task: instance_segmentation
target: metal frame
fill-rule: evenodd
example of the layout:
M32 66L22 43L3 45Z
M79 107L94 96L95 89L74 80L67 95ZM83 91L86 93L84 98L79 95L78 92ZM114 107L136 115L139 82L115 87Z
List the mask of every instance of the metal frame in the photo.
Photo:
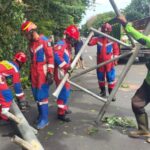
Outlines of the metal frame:
M117 82L115 87L111 93L108 98L108 100L103 106L100 110L98 115L97 118L96 122L99 123L102 119L108 107L111 102L111 101L115 95L117 91L124 79L126 75L131 67L131 66L133 63L138 54L139 50L141 49L141 45L139 45L135 47L134 50L135 50L132 55L128 61L128 62L122 72ZM150 31L150 21L146 28L144 32L145 36L146 34L147 36Z
M76 87L77 88L78 88L83 91L95 98L105 103L107 102L107 99L105 98L103 98L90 91L85 88L84 88L81 86L69 80L67 80L71 85Z
M108 107L111 102L117 91L124 79L135 59L138 54L139 50L140 50L141 46L139 46L133 47L135 46L132 38L128 35L129 39L131 40L132 46L129 45L119 40L114 38L109 35L103 33L93 28L91 28L92 32L91 31L86 41L75 58L71 65L72 72L78 60L85 48L91 38L94 34L93 31L94 32L95 32L104 36L124 46L130 48L128 49L132 49L131 51L123 54L117 57L107 61L99 64L90 68L71 77L70 78L71 79L73 79L80 76L97 68L107 64L113 61L126 56L130 54L132 54L128 62L124 68L117 82L115 87L109 96L107 100L107 101L101 97L92 92L69 80L68 81L69 77L69 73L66 73L64 77L59 85L53 94L56 97L58 97L59 94L66 81L70 82L70 84L78 88L96 98L104 102L106 102L105 103L100 110L98 115L97 118L96 122L98 123L100 122ZM121 15L114 1L115 0L109 0L117 16L119 16ZM148 33L150 30L150 23L149 23L145 31L146 32Z
M132 49L132 46L125 43L109 35L102 32L91 27L90 29L96 33L97 33L103 36L108 38L113 41L118 43L130 49Z
M127 52L121 55L119 55L119 56L109 60L101 63L90 68L85 70L70 77L70 79L73 79L78 77L91 71L96 69L109 63L124 57L129 55L133 53L135 50L134 50Z

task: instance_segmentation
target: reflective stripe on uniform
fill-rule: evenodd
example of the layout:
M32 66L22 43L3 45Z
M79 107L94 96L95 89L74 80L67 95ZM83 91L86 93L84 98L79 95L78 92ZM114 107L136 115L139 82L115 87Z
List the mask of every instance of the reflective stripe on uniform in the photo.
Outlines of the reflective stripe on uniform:
M16 94L17 97L19 97L24 95L23 91L22 93Z
M66 62L64 61L58 66L61 68L66 65Z
M42 102L38 102L39 106L40 105L48 104L48 101L44 101Z
M48 64L49 69L50 68L54 68L54 65L52 64Z

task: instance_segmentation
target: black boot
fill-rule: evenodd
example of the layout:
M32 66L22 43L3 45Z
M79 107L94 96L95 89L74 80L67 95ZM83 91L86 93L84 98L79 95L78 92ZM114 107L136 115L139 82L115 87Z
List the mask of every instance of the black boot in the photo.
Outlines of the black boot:
M109 95L110 93L111 95L111 93L113 89L112 88L108 88ZM114 96L112 99L113 103L114 102L116 101L116 97Z
M131 137L136 138L142 137L140 136L146 137L150 137L150 133L148 127L148 118L146 113L142 113L144 114L135 114L135 115L137 122L138 126L138 130L129 132L129 134L127 134Z
M72 120L69 118L65 116L67 115L58 115L57 118L62 121L66 122L70 122Z
M65 111L66 116L67 114L71 114L73 112L69 109Z
M106 90L105 85L104 87L100 87L101 91L100 92L100 96L105 98L106 96Z

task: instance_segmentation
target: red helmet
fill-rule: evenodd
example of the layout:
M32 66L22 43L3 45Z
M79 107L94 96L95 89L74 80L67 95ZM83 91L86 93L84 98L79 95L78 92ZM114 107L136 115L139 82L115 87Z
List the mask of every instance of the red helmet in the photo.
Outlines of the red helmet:
M112 30L112 26L108 23L104 23L101 28L101 31L104 32L111 32Z
M21 27L21 31L28 32L29 32L33 29L37 29L37 27L33 22L29 21L26 21L22 23Z
M14 60L16 60L22 63L25 63L27 60L27 55L26 57L25 53L21 52L17 52L14 56Z
M75 25L71 25L69 26L65 29L64 34L66 34L73 38L73 39L78 40L80 35L80 33L78 29Z

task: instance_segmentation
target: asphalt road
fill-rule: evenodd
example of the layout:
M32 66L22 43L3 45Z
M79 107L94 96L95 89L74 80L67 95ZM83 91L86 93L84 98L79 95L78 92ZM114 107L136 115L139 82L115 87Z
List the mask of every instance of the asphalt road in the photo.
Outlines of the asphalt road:
M45 150L104 150L148 150L150 145L146 143L143 139L133 139L128 137L126 133L123 133L121 129L117 128L110 130L103 126L96 126L94 122L96 118L99 111L103 104L104 103L92 97L76 88L72 87L72 91L69 105L73 113L69 116L72 118L72 122L68 123L63 123L57 120L56 115L56 109L55 98L51 96L49 99L49 111L50 109L49 115L50 123L48 127L43 130L39 131L38 137L42 144ZM146 74L146 67L142 64L134 64L131 68L123 82L124 85L128 85L128 88L119 88L116 96L117 100L116 102L112 102L108 109L107 113L104 115L107 116L116 115L122 117L124 116L131 119L135 120L134 116L131 109L131 98L134 94L137 88L141 85ZM18 134L15 124L13 124L6 126L0 126L0 150L22 150L19 146L11 142L10 140L13 135ZM95 71L93 71L73 80L80 85L98 94L99 92ZM36 105L30 96L30 92L26 92L28 93L28 97L31 107L28 112L25 113L25 115L30 124L34 126L34 122L37 116L37 112ZM95 60L96 56L94 48L88 48L83 55L85 62L86 66L89 67L95 64ZM117 78L123 69L125 64L123 65L116 66ZM150 105L146 107L146 109L150 115ZM80 69L79 70L75 70L74 74L83 70ZM54 87L50 90L53 91Z

